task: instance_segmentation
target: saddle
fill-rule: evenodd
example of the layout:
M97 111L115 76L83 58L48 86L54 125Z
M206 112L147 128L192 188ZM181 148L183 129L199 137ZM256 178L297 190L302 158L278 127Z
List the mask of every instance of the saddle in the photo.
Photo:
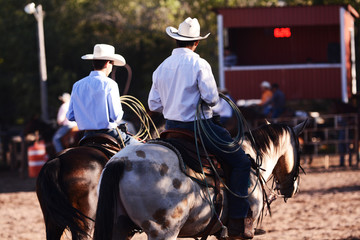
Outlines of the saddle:
M65 149L68 148L72 147L77 146L79 142L83 136L84 132L84 130L79 130L77 126L71 128L69 132L68 132L61 138L61 142Z
M183 164L184 168L183 170L185 174L189 175L193 171L200 174L204 173L209 176L212 176L216 170L220 177L224 177L224 171L222 167L216 156L212 154L206 153L199 139L196 139L198 148L196 146L194 133L190 131L182 129L172 129L164 131L160 134L160 139L171 144L180 152L182 163L179 165Z
M107 134L103 133L97 133L95 134L90 136L84 137L80 140L78 145L81 146L85 146L95 148L101 151L109 158L110 158L119 151L120 151L121 147L120 145L115 138L112 137Z

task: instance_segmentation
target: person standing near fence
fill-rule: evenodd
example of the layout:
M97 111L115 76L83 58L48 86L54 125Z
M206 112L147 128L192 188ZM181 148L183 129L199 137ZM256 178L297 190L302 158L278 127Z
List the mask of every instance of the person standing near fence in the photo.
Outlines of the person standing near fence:
M260 86L261 90L261 101L259 105L261 108L261 112L266 118L270 112L271 108L271 105L267 103L272 99L273 93L271 90L271 85L269 82L265 81L263 81Z
M269 101L268 104L271 104L271 118L277 118L281 116L285 111L285 105L286 99L285 95L280 89L278 84L276 83L274 83L270 86L272 87L273 95Z

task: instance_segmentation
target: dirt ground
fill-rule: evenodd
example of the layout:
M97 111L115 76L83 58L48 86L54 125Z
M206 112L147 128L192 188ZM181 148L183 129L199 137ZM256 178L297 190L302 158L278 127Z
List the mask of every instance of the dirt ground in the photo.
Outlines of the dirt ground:
M266 215L261 228L267 231L266 235L257 236L253 239L262 240L301 240L317 239L322 240L337 240L341 239L354 240L360 240L360 168L348 167L339 168L335 166L338 160L330 159L330 168L326 169L322 166L322 160L316 160L319 166L304 166L307 174L301 174L300 192L286 203L280 199L272 203L272 216ZM9 170L0 172L0 240L30 240L45 239L45 230L41 212L35 192L35 179L29 178L20 178L18 172ZM140 240L146 239L145 235L137 235L135 239ZM68 239L65 235L64 239Z

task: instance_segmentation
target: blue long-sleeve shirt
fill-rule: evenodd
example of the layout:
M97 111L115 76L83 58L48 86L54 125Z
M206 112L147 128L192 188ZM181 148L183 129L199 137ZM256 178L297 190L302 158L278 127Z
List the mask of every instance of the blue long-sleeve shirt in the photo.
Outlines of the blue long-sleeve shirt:
M102 71L92 71L90 75L76 82L73 86L69 108L66 116L71 121L76 121L78 126L79 130L88 130L109 129L116 128L120 123L123 116L123 112L120 100L118 85L115 81L107 77Z

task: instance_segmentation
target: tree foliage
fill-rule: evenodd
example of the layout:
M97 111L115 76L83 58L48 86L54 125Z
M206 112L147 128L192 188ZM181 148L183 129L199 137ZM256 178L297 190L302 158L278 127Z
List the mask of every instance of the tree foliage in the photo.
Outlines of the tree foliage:
M44 21L46 55L48 76L48 101L50 117L55 118L57 110L60 104L58 97L63 92L70 92L73 83L88 74L91 69L91 63L81 60L81 56L88 53L92 53L94 44L99 43L105 43L114 45L117 53L123 55L132 69L133 73L132 83L129 94L133 95L145 103L151 84L151 75L158 65L170 54L176 43L166 35L165 30L167 26L177 27L188 16L199 18L202 35L211 32L210 37L199 44L198 53L209 61L217 79L217 32L215 8L223 7L252 6L272 6L277 4L277 0L203 0L199 1L189 0L48 0L39 0L36 4L41 4L46 14ZM0 0L0 30L1 34L0 43L0 86L2 91L0 97L0 108L1 112L0 123L9 125L25 122L32 117L40 114L40 95L37 29L35 17L27 14L23 10L28 1L18 0ZM327 4L341 2L333 0L307 0L306 4ZM121 87L126 79L126 74L117 74L117 80ZM285 0L289 4L295 5L305 2L298 0ZM347 1L358 10L360 7L358 2L354 0Z

